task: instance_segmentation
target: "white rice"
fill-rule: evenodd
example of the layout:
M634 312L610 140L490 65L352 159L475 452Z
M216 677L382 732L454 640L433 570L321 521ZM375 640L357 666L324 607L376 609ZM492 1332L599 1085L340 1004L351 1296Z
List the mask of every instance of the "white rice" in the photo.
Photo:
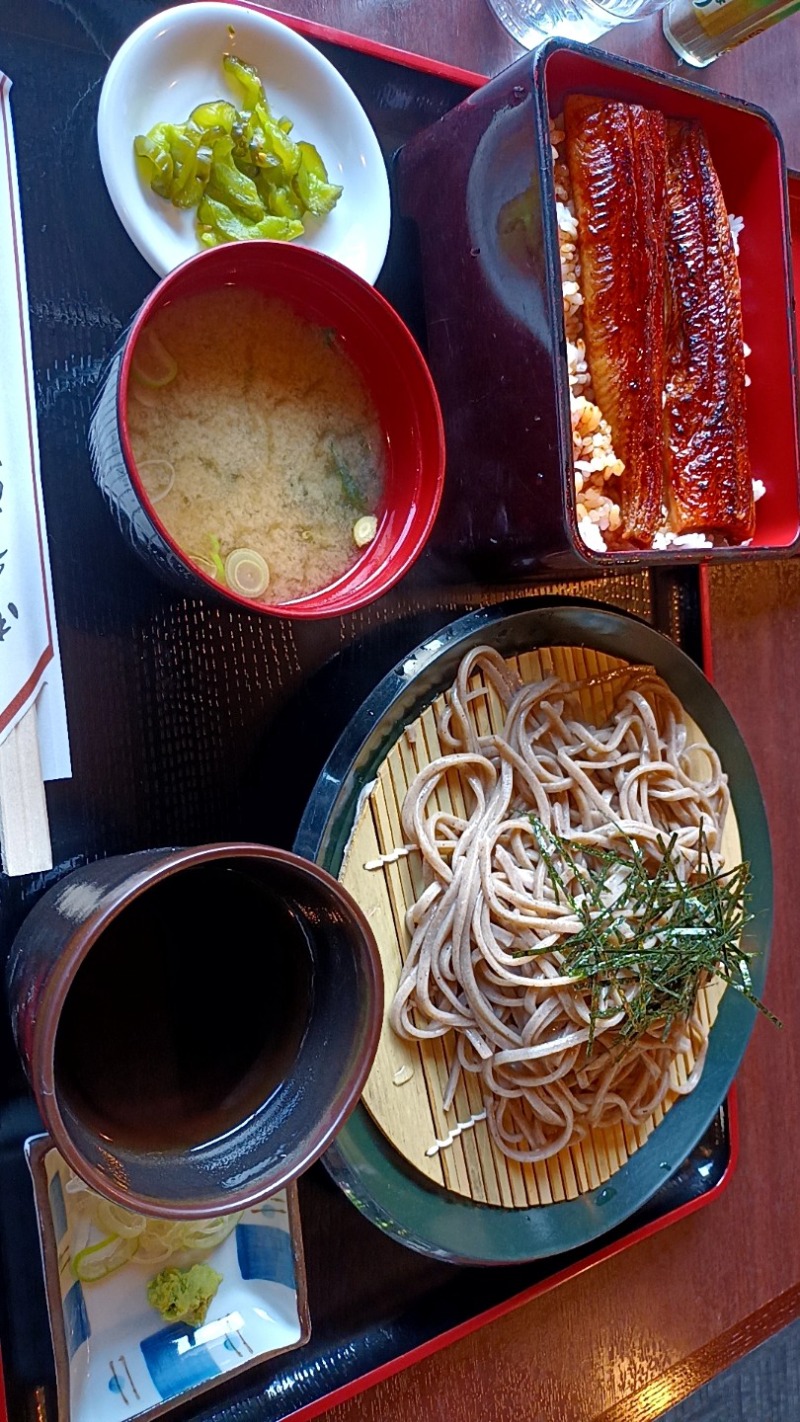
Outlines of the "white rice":
M603 552L607 549L606 535L621 528L621 512L616 483L625 466L614 452L611 431L595 401L586 357L582 313L583 298L580 288L580 267L577 248L578 225L563 145L565 136L562 122L556 121L551 127L564 320L566 334L574 467L578 525L581 538L592 551Z

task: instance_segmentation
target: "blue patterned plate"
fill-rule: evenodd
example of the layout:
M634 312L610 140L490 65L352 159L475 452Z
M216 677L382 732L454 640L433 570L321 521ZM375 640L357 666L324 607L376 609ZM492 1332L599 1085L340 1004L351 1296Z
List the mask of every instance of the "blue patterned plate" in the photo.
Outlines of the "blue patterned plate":
M73 1268L73 1251L95 1242L68 1186L72 1173L47 1136L36 1136L26 1142L26 1156L33 1180L57 1376L59 1422L121 1422L125 1419L153 1417L276 1354L301 1346L310 1335L296 1187L282 1191L263 1205L244 1212L231 1234L205 1257L223 1278L203 1325L165 1324L147 1302L146 1285L161 1266L137 1263L135 1257L98 1283L80 1283Z

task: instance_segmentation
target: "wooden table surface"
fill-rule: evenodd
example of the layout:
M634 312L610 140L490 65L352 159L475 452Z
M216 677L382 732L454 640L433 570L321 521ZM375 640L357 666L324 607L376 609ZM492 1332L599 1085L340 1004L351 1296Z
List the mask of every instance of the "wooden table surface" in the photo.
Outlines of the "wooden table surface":
M795 919L793 892L798 873L794 852L800 794L800 760L793 752L794 734L800 723L800 560L759 563L713 571L710 576L714 679L750 747L765 797L773 841L776 883L776 920L767 999L785 1025L781 1033L759 1020L738 1081L742 1151L731 1185L713 1205L330 1412L332 1422L404 1422L442 1418L450 1422L648 1422L800 1313L800 983L793 966ZM523 52L504 32L483 0L296 0L275 7L483 73L495 73ZM800 20L799 13L690 77L768 108L782 129L788 164L800 170ZM684 75L655 19L619 28L598 43L609 50Z

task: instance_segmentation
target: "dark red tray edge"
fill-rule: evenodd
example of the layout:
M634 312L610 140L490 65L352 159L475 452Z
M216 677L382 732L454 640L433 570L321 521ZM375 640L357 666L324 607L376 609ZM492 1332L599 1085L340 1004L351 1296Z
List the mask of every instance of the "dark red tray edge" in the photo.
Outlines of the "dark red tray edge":
M343 47L441 78L477 88L488 82L488 76L408 51L365 37L354 35L323 24L245 0L230 0L234 4L266 14L309 38Z
M283 1422L305 1422L326 1413L336 1405L347 1401L481 1329L557 1287L658 1233L668 1226L686 1218L720 1197L730 1183L738 1162L740 1141L736 1090L735 1083L726 1099L730 1154L726 1169L717 1184L705 1194L656 1219L531 1287L503 1301L332 1391L324 1396L286 1415ZM2 1362L0 1358L0 1422L9 1422L3 1377Z
M800 171L787 169L787 186L789 201L790 230L789 235L791 260L793 269L795 308L795 326L797 334L798 346L800 348Z
M286 1415L284 1422L300 1422L322 1415L335 1405L344 1402L490 1324L597 1265L611 1259L630 1247L651 1237L670 1225L686 1218L719 1197L729 1185L738 1161L739 1149L738 1107L735 1084L726 1098L730 1147L730 1156L724 1174L711 1190L606 1246L568 1267L416 1347L318 1399Z
M306 1422L438 1352L530 1302L567 1281L608 1260L713 1202L727 1189L738 1162L740 1139L735 1084L727 1097L730 1156L723 1176L710 1191L602 1248L587 1257L401 1355L330 1392L323 1397L286 1415L285 1422ZM487 76L391 46L369 38L353 35L329 26L242 0L231 0L242 8L263 12L309 38L333 44L458 83L477 88L487 82ZM701 639L705 672L712 679L710 614L707 569L700 568ZM791 204L800 203L800 173L788 173ZM0 1359L0 1422L9 1422L1 1363Z

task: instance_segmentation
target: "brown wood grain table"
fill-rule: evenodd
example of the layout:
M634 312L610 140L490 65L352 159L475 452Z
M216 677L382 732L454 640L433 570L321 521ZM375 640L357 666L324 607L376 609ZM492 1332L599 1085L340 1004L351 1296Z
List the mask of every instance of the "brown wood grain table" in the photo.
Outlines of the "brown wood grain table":
M784 1023L782 1033L759 1020L738 1081L742 1151L732 1182L719 1201L330 1412L331 1422L408 1422L412 1419L443 1419L451 1422L649 1422L800 1313L800 976L794 966L795 892L800 874L795 846L800 822L800 560L779 560L715 569L709 574L714 678L751 750L765 796L775 859L776 917L767 999ZM502 30L484 0L294 0L277 8L479 72L494 73L524 53ZM772 112L782 131L789 165L800 169L800 18L798 13L700 72L682 67L664 41L657 18L617 28L599 46L758 103Z

